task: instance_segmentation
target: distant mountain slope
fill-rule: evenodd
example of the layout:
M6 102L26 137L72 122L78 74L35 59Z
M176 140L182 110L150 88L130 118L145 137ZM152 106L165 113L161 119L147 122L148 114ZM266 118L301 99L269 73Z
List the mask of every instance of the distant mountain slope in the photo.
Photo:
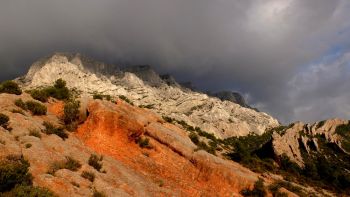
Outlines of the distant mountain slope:
M89 59L78 54L67 54L57 53L52 56L34 63L26 76L20 79L24 88L32 88L50 85L58 78L64 79L70 87L82 92L84 94L91 94L96 93L108 95L123 95L132 101L135 105L150 108L155 112L163 116L167 116L186 123L194 127L198 127L208 132L213 133L220 138L224 138L232 136L242 136L251 133L262 134L266 129L278 126L279 124L277 120L265 113L246 108L232 102L226 101L184 88L175 83L171 77L163 76L163 79L148 66L141 66L128 68L123 70L117 66L103 64Z

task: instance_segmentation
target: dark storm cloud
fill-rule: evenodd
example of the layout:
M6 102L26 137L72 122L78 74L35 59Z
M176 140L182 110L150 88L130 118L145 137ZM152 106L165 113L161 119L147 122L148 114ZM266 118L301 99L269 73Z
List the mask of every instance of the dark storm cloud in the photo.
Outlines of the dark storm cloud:
M97 1L93 0L1 0L0 5L0 49L1 79L12 78L25 73L32 62L55 51L79 52L107 62L122 62L132 64L151 64L160 72L171 72L180 80L192 80L200 89L211 90L224 89L239 90L246 94L252 103L284 121L299 119L308 121L333 116L348 118L349 114L344 112L344 105L349 106L346 101L350 96L341 91L347 87L339 83L350 85L349 80L345 80L349 75L343 71L341 76L332 74L329 80L317 83L331 72L339 72L340 67L334 66L338 60L325 60L324 56L335 55L334 52L341 53L336 58L344 59L349 50L350 22L350 8L347 0L230 0L101 0ZM321 65L332 70L313 75L311 69ZM331 91L337 99L323 93ZM325 101L333 103L325 106ZM313 84L311 89L306 88Z

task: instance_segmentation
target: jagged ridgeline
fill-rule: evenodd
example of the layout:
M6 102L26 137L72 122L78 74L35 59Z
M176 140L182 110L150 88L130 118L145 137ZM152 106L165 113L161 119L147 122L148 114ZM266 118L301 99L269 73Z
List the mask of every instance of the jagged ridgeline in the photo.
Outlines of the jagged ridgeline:
M265 113L252 109L248 106L240 95L236 94L215 94L222 99L202 93L194 91L179 84L169 75L159 75L149 66L134 66L123 68L113 65L109 65L89 59L78 54L69 54L57 53L33 64L26 76L22 77L17 80L25 90L48 86L52 85L57 79L61 78L66 81L68 87L75 90L81 94L96 95L124 96L137 106L144 106L163 116L167 116L175 119L184 121L193 126L198 127L212 134L221 139L233 136L242 136L251 133L261 134L267 129L275 127L279 125L277 120Z

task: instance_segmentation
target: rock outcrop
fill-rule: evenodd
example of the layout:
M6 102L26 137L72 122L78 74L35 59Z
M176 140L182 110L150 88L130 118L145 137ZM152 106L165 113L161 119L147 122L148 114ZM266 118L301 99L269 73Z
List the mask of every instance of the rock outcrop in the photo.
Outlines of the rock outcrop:
M281 132L274 132L272 138L272 146L274 151L277 156L282 156L283 154L289 157L291 161L296 163L303 168L304 164L304 160L302 155L302 151L306 151L306 153L312 155L312 151L323 154L319 144L320 139L324 140L326 143L334 145L340 152L347 153L347 152L342 145L343 137L339 135L336 131L338 126L346 125L350 124L348 120L335 119L331 119L311 124L306 124L301 122L293 123L290 127L285 129Z
M164 122L159 116L148 110L132 106L121 100L117 100L117 104L105 101L97 101L86 98L81 98L81 114L88 114L85 121L79 126L76 132L70 133L68 139L63 140L56 135L48 135L44 133L43 121L47 121L57 125L62 124L60 118L63 113L63 103L53 100L45 104L48 108L48 115L34 116L29 112L23 111L19 113L20 108L14 105L15 100L20 98L26 101L33 99L25 93L20 96L5 94L0 94L0 111L10 117L9 127L13 130L8 131L0 127L0 159L10 155L22 155L30 164L30 172L33 176L34 185L48 188L59 196L91 196L94 190L102 192L111 197L116 196L239 196L239 192L243 189L252 187L259 175L243 167L236 163L219 158L201 150L197 151L195 146L188 137L187 132L174 125ZM48 172L55 163L65 161L68 156L81 163L81 167L76 171L65 169L59 169L53 173ZM87 163L91 154L103 155L102 164L102 169L98 171ZM92 172L95 176L95 181L89 181L81 176L83 171ZM140 138L149 140L149 145L143 148L134 141ZM29 133L36 131L41 135L34 135Z
M205 94L185 89L176 85L168 85L169 80L164 80L148 66L139 66L131 68L126 72L116 66L111 66L93 61L78 55L56 54L48 58L39 61L33 64L27 75L19 80L25 89L30 89L50 85L58 78L64 79L70 87L82 92L82 94L91 94L95 92L114 96L123 95L130 99L135 105L152 106L152 110L158 114L164 116L168 116L187 123L193 126L214 134L220 138L224 138L234 136L242 136L251 133L262 134L266 129L278 126L279 124L277 120L265 113L256 111L239 105L230 101L221 101L220 99L211 97Z

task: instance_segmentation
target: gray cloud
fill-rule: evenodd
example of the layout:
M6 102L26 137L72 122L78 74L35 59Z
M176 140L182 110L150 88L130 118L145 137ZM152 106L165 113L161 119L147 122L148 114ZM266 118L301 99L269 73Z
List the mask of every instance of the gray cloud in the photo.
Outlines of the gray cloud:
M334 66L335 62L343 60L350 48L350 3L346 0L238 0L234 1L222 0L149 0L145 1L129 0L56 0L1 0L0 5L0 60L1 68L0 79L12 78L20 74L24 74L30 63L55 51L79 52L110 63L151 64L160 72L171 72L180 80L191 80L200 88L206 90L228 89L241 91L250 97L250 102L284 121L290 121L299 119L307 121L335 116L348 118L349 114L343 110L350 96L345 89L348 82L349 73L342 70L349 66L344 63L342 68ZM331 55L336 51L344 54L336 56L340 60L326 61L324 56ZM314 67L332 69L326 72L320 71L315 75ZM326 80L321 80L326 76L330 78ZM327 101L331 105L323 105ZM334 72L339 74L329 75Z

